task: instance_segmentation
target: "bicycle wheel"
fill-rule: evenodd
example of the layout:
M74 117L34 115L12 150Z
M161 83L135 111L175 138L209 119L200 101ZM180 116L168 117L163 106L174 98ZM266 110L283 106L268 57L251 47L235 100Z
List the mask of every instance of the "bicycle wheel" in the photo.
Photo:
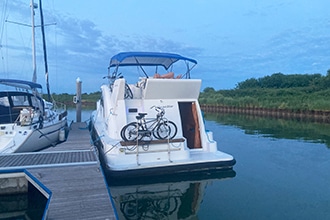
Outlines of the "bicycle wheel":
M170 129L170 137L168 138L172 139L176 136L177 132L177 127L175 123L171 121L168 121L166 122Z
M121 138L125 141L134 141L138 139L136 138L142 138L140 137L139 137L138 128L138 124L135 122L131 122L123 127L121 131Z
M156 129L157 135L159 139L168 139L166 138L172 139L176 136L177 132L177 127L174 122L170 121L165 121L167 122L160 123Z
M164 123L166 122L163 122L159 124L156 128L153 133L153 136L158 139L165 139L169 137L170 131L170 127L166 124Z

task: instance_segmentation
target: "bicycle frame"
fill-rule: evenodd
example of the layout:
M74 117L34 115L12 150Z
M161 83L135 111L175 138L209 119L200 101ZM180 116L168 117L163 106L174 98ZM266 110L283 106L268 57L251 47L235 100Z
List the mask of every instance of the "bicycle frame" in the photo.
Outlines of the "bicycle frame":
M161 107L156 107L157 112L156 118L144 118L148 113L138 113L138 116L136 116L137 122L132 122L124 126L121 131L121 136L123 140L128 141L137 140L141 140L145 137L152 139L153 136L157 139L164 139L168 138L173 139L177 132L177 128L175 124L171 121L164 117L164 111Z
M169 121L163 117L160 116L156 118L146 118L144 117L140 119L138 123L139 127L139 131L149 131L154 132L158 125L164 122ZM147 126L148 124L152 124L148 126Z

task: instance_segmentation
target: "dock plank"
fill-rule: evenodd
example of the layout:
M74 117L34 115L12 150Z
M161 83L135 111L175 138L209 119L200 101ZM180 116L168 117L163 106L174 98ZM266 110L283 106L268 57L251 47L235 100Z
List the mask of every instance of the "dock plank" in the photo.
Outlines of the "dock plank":
M70 133L67 141L58 145L43 150L39 152L14 154L8 155L0 155L0 170L21 169L26 169L52 192L52 196L49 206L47 219L52 220L80 219L107 220L118 219L112 203L111 198L106 181L104 177L100 163L94 151L94 146L91 145L89 132L86 123L73 123L70 127Z
M75 166L50 168L39 168L29 169L29 172L35 176L48 188L52 191L53 195L49 206L48 219L116 219L108 191L106 183L104 178L100 178L102 175L100 168L93 165L89 165L85 166Z

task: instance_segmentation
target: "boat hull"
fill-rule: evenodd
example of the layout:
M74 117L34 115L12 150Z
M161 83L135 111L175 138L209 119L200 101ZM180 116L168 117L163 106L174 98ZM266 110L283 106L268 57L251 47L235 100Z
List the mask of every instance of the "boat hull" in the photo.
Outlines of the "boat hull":
M175 161L145 163L141 162L140 164L137 162L127 166L115 165L113 161L119 158L113 158L115 157L119 157L123 158L123 156L117 156L109 155L103 150L106 149L103 136L99 134L91 119L90 127L92 139L99 152L99 157L102 165L107 175L111 178L116 178L121 179L151 176L178 175L189 173L214 172L232 170L234 165L236 164L236 160L230 155L221 152L211 153L208 160L205 152L192 150L190 153L190 157L185 160ZM207 159L202 160L197 158L205 158ZM218 153L219 157L214 156Z
M0 141L0 146L1 148L0 153L8 154L9 153L17 153L38 151L51 146L54 146L59 143L65 141L68 133L67 120L62 120L53 124L45 125L42 129L36 128L27 127L11 124L0 125L6 130L1 130ZM64 137L62 136L64 131Z
M67 130L67 125L66 121L61 121L57 123L43 128L44 129L39 129L33 130L33 131L28 139L18 147L15 153L27 152L38 151L51 146L54 146L59 143L64 141L60 141L60 132L63 130Z
M163 166L151 167L146 166L142 168L131 169L121 170L112 170L110 166L106 168L107 173L110 177L119 178L130 178L151 176L168 175L179 175L187 173L213 172L222 171L232 170L236 162L234 158L233 160L229 161L205 162L194 163L172 164L167 164Z

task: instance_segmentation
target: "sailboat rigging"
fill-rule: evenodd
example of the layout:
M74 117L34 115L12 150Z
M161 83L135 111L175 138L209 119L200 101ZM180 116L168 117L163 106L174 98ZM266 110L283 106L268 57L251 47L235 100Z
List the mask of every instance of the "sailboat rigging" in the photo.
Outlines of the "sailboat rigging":
M33 3L35 2L32 0L31 0L31 6L30 4L31 10L31 15L32 37L32 59L33 73L32 82L37 82L36 64L36 58L35 41L35 27L34 14L35 16L34 9L37 8L37 5Z
M47 82L48 101L42 98L41 94L38 90L42 89L41 85L37 83L36 62L35 37L34 10L39 6L31 0L32 38L32 61L33 71L32 82L14 79L0 79L0 84L6 86L6 89L0 91L0 154L37 151L47 147L55 145L66 140L67 132L67 113L65 104L60 106L52 102L50 92L48 78L48 71L46 47L43 18L41 4L41 0L39 1L41 18L41 26L43 38L43 43L45 67ZM7 87L15 88L8 91Z
M41 22L41 28L43 44L44 60L45 70L46 84L48 97L48 101L52 100L51 99L50 92L49 80L48 67L47 58L46 41L45 37L44 22L42 6L42 1L40 0L39 1L40 16Z

